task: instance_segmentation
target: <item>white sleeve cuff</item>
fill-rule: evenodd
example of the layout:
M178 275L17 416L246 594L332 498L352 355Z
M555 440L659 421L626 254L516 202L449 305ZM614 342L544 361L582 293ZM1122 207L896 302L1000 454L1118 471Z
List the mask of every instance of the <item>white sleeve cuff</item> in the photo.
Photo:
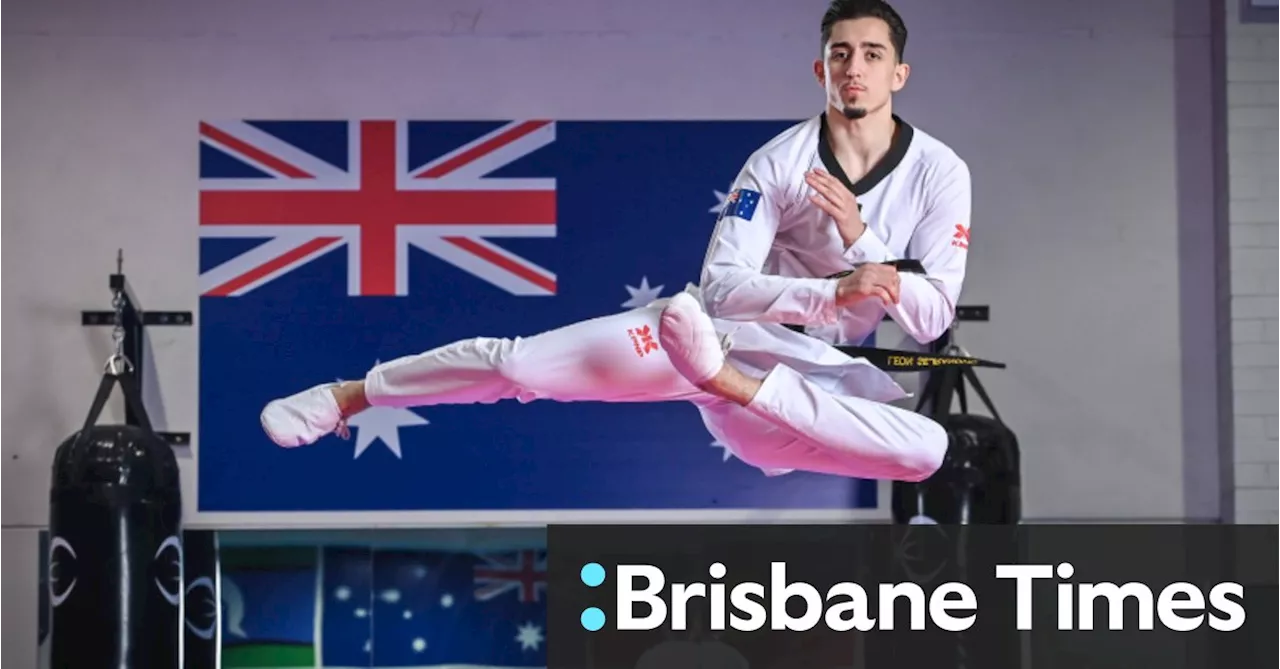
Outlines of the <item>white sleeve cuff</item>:
M868 228L863 233L856 242L845 251L844 258L852 264L871 262L883 262L893 259L890 251L884 243Z

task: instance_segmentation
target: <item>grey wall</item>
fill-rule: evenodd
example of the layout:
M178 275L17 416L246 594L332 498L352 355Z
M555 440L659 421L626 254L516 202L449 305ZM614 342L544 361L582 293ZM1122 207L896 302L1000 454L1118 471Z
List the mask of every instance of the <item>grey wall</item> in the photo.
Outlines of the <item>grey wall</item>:
M1230 327L1233 413L1226 417L1233 431L1232 450L1226 463L1233 480L1228 492L1234 520L1240 523L1276 523L1280 520L1277 469L1280 444L1277 440L1278 377L1277 288L1280 269L1277 265L1277 216L1278 156L1277 115L1277 3L1270 1L1271 10L1251 8L1251 3L1264 4L1270 0L1227 0L1226 5L1225 35L1228 178L1228 198L1221 209L1229 221L1231 318Z

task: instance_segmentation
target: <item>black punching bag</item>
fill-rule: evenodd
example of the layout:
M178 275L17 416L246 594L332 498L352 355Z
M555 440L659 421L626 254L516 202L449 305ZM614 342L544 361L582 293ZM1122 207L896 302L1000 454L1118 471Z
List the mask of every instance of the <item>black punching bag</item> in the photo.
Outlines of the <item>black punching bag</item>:
M918 483L896 481L892 488L892 507L894 522L904 524L938 524L1017 525L1021 519L1020 449L1016 436L1003 421L971 367L948 367L933 372L921 393L917 410L928 414L945 429L949 438L948 449L941 467L930 478ZM966 381L979 396L991 415L969 414L965 388ZM952 413L952 399L959 397L961 408L960 413Z
M893 546L892 579L920 584L928 591L942 582L956 581L968 584L982 597L1001 593L994 578L995 564L1018 563L1021 552L1016 527L1021 519L1020 453L1016 436L1005 424L970 366L936 369L924 387L917 409L942 425L949 437L948 449L940 469L921 483L895 481L892 486ZM977 667L1022 667L1020 639L1009 598L985 606L975 626L961 633L938 631L893 633L873 646L878 663L887 666ZM965 381L981 398L991 415L969 414ZM960 413L952 413L952 400L959 397Z
M183 534L184 616L184 660L183 669L218 669L220 606L218 595L219 571L219 554L217 532L212 530L185 530Z
M54 669L165 669L179 667L182 620L179 603L183 597L180 486L176 459L168 443L152 431L132 372L106 373L83 427L60 445L54 458L50 516L49 576L51 613L50 666ZM95 425L117 380L140 425Z

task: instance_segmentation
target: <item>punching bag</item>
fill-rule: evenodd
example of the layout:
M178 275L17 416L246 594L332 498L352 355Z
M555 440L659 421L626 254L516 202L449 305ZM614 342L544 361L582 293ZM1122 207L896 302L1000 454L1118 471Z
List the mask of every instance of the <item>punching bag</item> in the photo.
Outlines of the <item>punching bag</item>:
M941 467L929 478L918 483L894 482L892 490L893 521L904 524L951 524L1014 525L1021 521L1020 449L1016 435L1003 421L971 367L958 366L940 369L932 373L921 394L917 410L930 416L946 430L949 438L948 449ZM969 413L965 387L966 381L980 397L990 416ZM953 397L960 400L960 413L952 413Z
M217 532L212 530L183 530L184 621L184 660L183 669L218 669L220 617L219 590L219 553Z
M953 366L932 371L922 391L917 409L939 423L948 434L948 449L941 467L929 478L917 483L895 481L892 486L892 558L887 570L894 581L914 582L929 590L949 581L967 583L981 595L999 592L994 576L995 564L1017 563L1020 550L1015 527L1021 520L1020 453L1017 437L1001 418L971 366ZM988 604L978 618L979 624L961 633L932 629L919 633L891 634L873 644L872 657L885 666L986 667L1020 668L1022 651L1012 607ZM990 415L970 414L965 383L978 394ZM952 403L958 397L960 413L953 413Z
M50 665L53 669L164 669L179 667L182 630L181 601L183 596L180 486L176 459L168 443L152 431L133 373L109 367L82 428L59 445L53 464L49 531ZM137 418L139 425L96 425L116 381Z

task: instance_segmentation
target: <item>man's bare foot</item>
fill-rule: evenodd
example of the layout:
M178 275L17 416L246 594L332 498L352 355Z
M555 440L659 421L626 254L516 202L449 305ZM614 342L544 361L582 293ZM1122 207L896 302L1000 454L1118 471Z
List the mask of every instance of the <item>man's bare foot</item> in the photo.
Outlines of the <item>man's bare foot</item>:
M331 391L343 417L348 418L362 412L370 406L365 393L364 381L346 381L332 387Z
M704 391L744 406L748 405L754 398L761 387L763 382L758 379L748 376L730 364L726 362L715 376L698 387Z
M673 296L661 315L659 338L673 365L682 375L701 390L743 405L750 403L763 382L746 375L728 363L713 323L693 296L686 291Z

